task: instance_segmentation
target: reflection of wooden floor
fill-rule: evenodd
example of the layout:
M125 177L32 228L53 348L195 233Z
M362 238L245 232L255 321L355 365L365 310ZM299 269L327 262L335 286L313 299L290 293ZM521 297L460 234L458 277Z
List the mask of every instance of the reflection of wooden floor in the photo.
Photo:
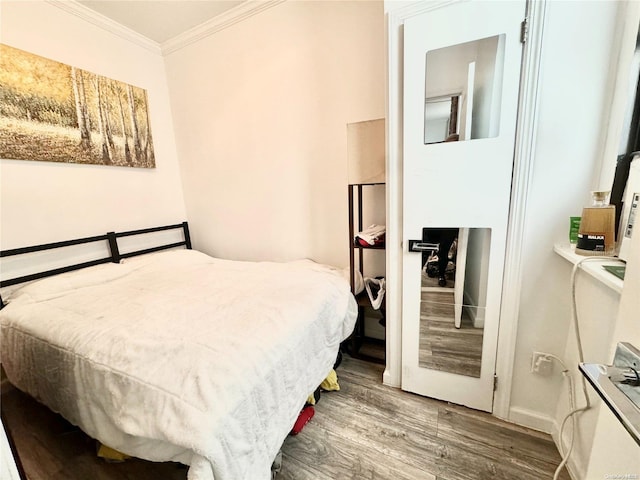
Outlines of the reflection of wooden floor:
M423 274L423 289L421 297L420 326L419 365L422 367L464 375L476 377L480 376L483 330L474 328L471 320L464 308L461 323L461 328L457 329L454 324L454 295L451 281L445 288L437 288L437 279L431 279Z

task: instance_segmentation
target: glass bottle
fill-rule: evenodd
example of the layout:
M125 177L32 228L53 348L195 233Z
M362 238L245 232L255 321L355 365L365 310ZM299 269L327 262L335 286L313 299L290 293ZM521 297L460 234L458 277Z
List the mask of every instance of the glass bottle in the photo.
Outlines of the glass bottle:
M607 256L615 254L615 206L609 204L609 199L610 191L591 191L592 199L590 205L583 208L577 242L575 251L579 254L590 256L594 255Z

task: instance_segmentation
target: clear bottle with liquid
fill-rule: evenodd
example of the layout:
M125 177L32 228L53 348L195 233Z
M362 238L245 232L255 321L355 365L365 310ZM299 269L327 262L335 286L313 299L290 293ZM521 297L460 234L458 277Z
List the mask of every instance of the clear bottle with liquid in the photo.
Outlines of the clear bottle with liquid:
M606 256L614 255L615 251L615 206L609 204L609 199L610 191L593 191L591 204L583 209L580 224L575 252L581 255L591 256L595 255Z

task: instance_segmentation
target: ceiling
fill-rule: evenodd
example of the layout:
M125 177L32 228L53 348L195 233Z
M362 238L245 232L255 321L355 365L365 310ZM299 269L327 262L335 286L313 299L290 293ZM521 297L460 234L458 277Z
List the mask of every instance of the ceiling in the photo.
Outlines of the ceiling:
M205 22L243 3L244 0L107 0L76 0L81 4L142 35L160 44L165 42L188 30Z

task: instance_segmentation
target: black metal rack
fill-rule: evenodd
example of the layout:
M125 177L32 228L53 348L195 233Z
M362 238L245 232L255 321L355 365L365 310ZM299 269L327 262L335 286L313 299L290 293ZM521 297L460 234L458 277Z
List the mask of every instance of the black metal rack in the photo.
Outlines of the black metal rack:
M356 270L362 275L364 268L364 250L370 250L385 251L385 243L371 246L363 246L355 240L356 233L363 230L363 187L384 186L384 183L369 183L367 184L348 184L349 229L350 255L350 280L351 290L355 293L355 280ZM365 308L372 305L365 290L355 295L358 305L358 317L353 334L345 343L345 351L353 357L377 363L385 363L384 354L382 357L374 356L361 352L363 345L370 344L384 347L386 341L367 336L365 332ZM383 318L385 317L384 304L381 308Z

